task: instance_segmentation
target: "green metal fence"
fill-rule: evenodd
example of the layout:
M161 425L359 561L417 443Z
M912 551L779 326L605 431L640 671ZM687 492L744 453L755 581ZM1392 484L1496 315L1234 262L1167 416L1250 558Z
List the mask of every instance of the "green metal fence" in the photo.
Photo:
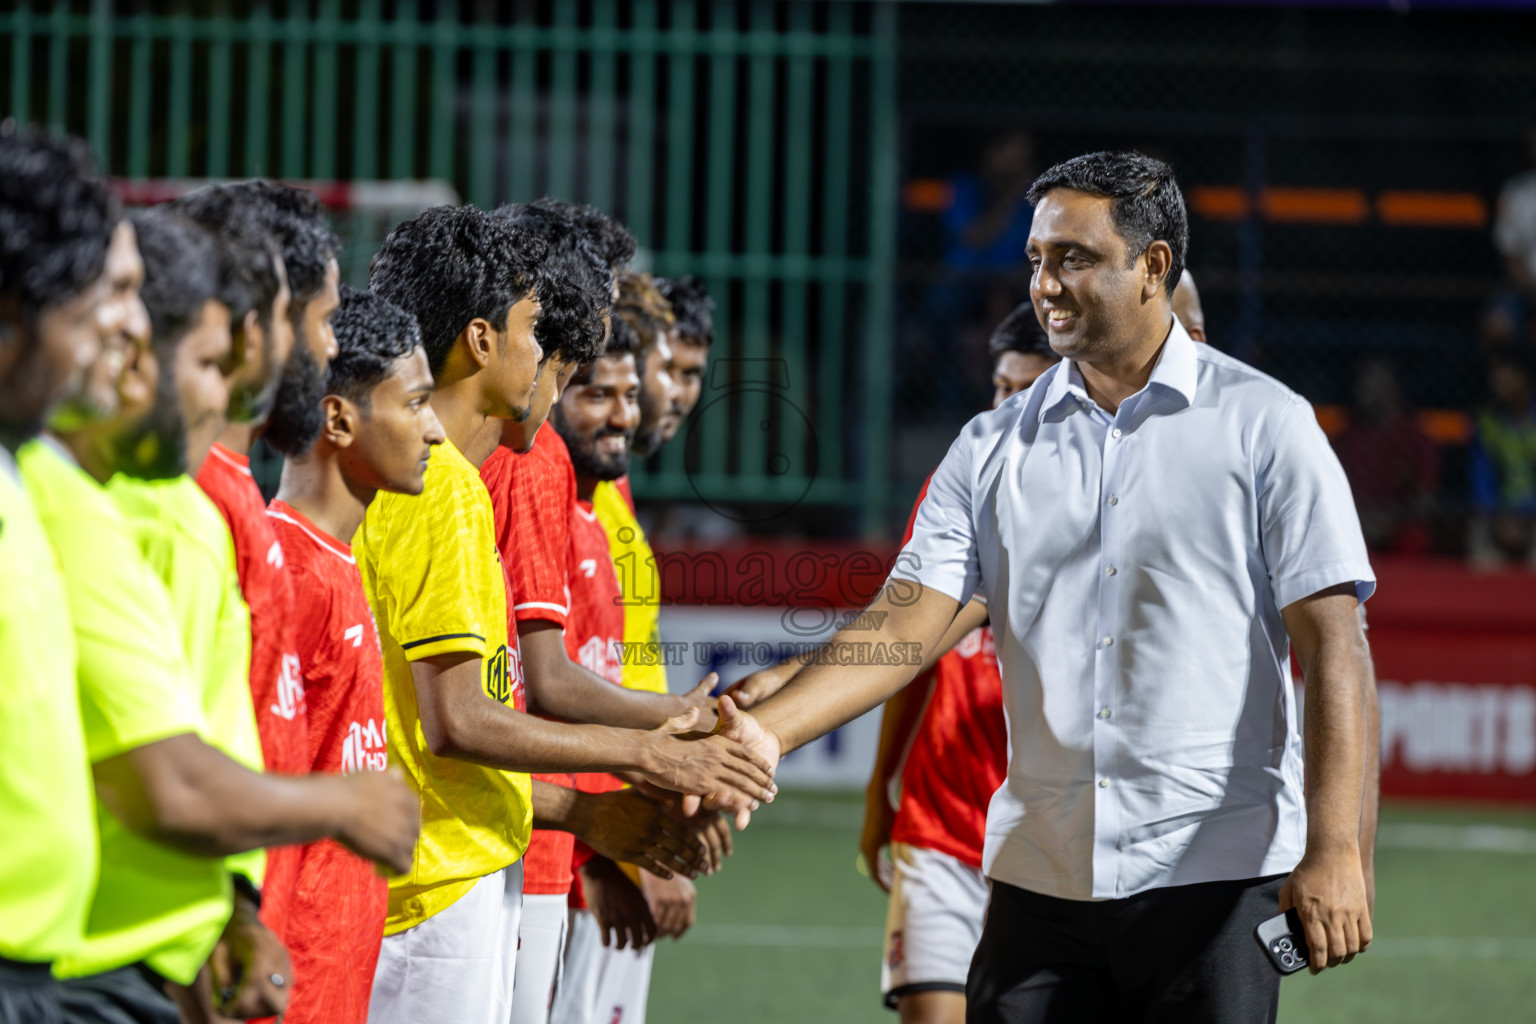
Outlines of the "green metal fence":
M443 179L479 206L547 194L595 203L627 221L658 273L702 275L718 305L717 366L690 434L634 475L642 495L703 502L758 529L802 529L840 505L848 527L879 533L888 514L892 302L896 204L896 12L892 4L713 0L556 0L550 5L479 3L473 11L447 0L256 0L149 5L110 0L47 3L22 0L0 22L0 115L84 134L110 172L127 178L268 176L310 180ZM350 264L358 277L376 239L353 223Z

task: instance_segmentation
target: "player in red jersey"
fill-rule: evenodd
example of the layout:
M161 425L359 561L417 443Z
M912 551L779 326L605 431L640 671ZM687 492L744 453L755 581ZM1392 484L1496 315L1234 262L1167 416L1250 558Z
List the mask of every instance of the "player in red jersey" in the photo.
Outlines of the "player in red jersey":
M308 727L304 771L339 773L386 770L381 648L350 543L376 491L421 494L428 455L445 436L429 402L433 383L414 318L376 295L345 290L334 321L339 354L330 363L320 436L307 454L286 461L280 492L265 514L285 554L285 568L292 585L297 652L307 704ZM283 934L292 960L292 990L284 1020L290 1024L365 1024L387 907L387 883L370 864L331 840L295 847L297 866Z
M595 360L604 343L612 277L603 257L564 206L537 204L505 207L495 212L543 238L550 246L536 335L545 353L527 420L495 424L494 447L480 470L492 498L496 540L510 579L512 627L521 644L531 707L537 712L569 720L621 725L654 725L686 709L687 701L617 690L606 683L611 676L597 669L603 658L576 642L574 603L583 597L584 564L594 560L571 554L577 482L563 441L544 423L566 380L580 365ZM512 1024L542 1024L547 1018L564 944L575 837L569 831L535 829L524 859L524 900L512 1008ZM574 773L534 775L535 781L572 788ZM614 574L604 546L601 567ZM584 787L593 793L614 790L616 786ZM612 609L622 623L622 608Z
M296 648L294 602L283 548L265 512L266 503L250 473L248 451L257 432L277 451L291 457L304 454L320 432L325 369L337 347L329 322L339 303L337 245L318 199L310 192L279 184L259 181L201 189L176 201L172 206L217 234L229 231L231 221L240 221L265 234L280 251L291 296L286 317L267 307L246 320L249 367L239 372L256 394L231 403L231 421L197 472L197 481L226 519L233 539L241 589L250 610L252 638L250 684L266 770L296 775L309 769L309 745L305 735L304 692ZM297 865L297 848L275 848L269 857L262 902L262 919L285 941L284 919ZM284 355L279 344L264 352L253 340L263 332L268 339L294 338Z

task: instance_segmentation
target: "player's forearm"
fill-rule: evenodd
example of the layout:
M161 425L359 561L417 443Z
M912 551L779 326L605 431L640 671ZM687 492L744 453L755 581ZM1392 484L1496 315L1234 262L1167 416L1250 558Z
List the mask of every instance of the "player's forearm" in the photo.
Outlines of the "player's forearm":
M576 832L576 826L585 820L581 808L581 793L574 789L534 779L531 783L531 796L533 827L540 829Z
M931 691L933 682L931 673L923 672L911 684L900 689L885 702L875 762L869 783L871 793L879 791L880 799L887 799L884 794L891 780L899 770L902 758L918 723L921 719L921 713Z
M652 729L686 709L681 699L669 695L629 690L612 683L571 660L566 651L563 634L556 624L539 619L519 623L518 630L523 656L530 710L567 721L636 729Z
M108 808L134 831L186 853L217 858L266 847L308 842L333 836L354 811L344 777L327 775L296 777L251 771L189 733L148 744L96 766L97 789Z
M1339 637L1322 646L1302 667L1306 684L1305 731L1308 825L1307 847L1358 847L1365 830L1369 769L1368 690L1372 688L1369 657L1362 639Z
M476 691L464 695L444 718L446 728L432 746L434 753L517 773L645 771L652 769L653 740L648 732L604 726L550 722L491 701Z
M633 729L657 728L669 718L686 710L683 702L675 696L628 689L603 679L581 666L566 660L563 665L548 666L544 671L527 670L530 710L568 721Z
M1379 813L1380 777L1381 761L1379 703L1374 677L1366 685L1366 745L1365 752L1366 764L1359 837L1360 851L1363 865L1368 874L1372 872Z

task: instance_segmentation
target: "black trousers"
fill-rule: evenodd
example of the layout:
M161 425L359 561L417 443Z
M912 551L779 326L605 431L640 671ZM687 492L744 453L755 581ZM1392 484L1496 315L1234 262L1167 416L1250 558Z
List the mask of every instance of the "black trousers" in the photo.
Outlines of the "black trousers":
M22 963L0 957L0 1024L60 1024L63 1020L60 1009L58 987L51 974L51 965L44 963Z
M133 965L91 976L61 981L61 1002L65 1024L181 1024L178 1008L165 992L163 979L143 965Z
M1206 883L1157 889L1122 899L1093 902L1052 898L994 881L982 935L970 969L967 987L967 1024L1121 1024L1273 1024L1277 1015L1280 975L1254 937L1254 927L1278 913L1277 898L1284 876L1261 879Z

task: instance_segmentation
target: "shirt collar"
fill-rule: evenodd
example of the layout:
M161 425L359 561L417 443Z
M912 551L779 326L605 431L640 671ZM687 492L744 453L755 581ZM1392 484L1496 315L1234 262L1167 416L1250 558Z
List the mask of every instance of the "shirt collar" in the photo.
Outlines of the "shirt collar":
M1185 406L1193 404L1198 381L1199 359L1196 344L1176 318L1172 317L1172 327L1149 378L1148 387L1156 386L1180 396ZM1076 361L1063 359L1054 370L1041 403L1039 417L1041 421L1065 402L1087 401L1086 389Z

